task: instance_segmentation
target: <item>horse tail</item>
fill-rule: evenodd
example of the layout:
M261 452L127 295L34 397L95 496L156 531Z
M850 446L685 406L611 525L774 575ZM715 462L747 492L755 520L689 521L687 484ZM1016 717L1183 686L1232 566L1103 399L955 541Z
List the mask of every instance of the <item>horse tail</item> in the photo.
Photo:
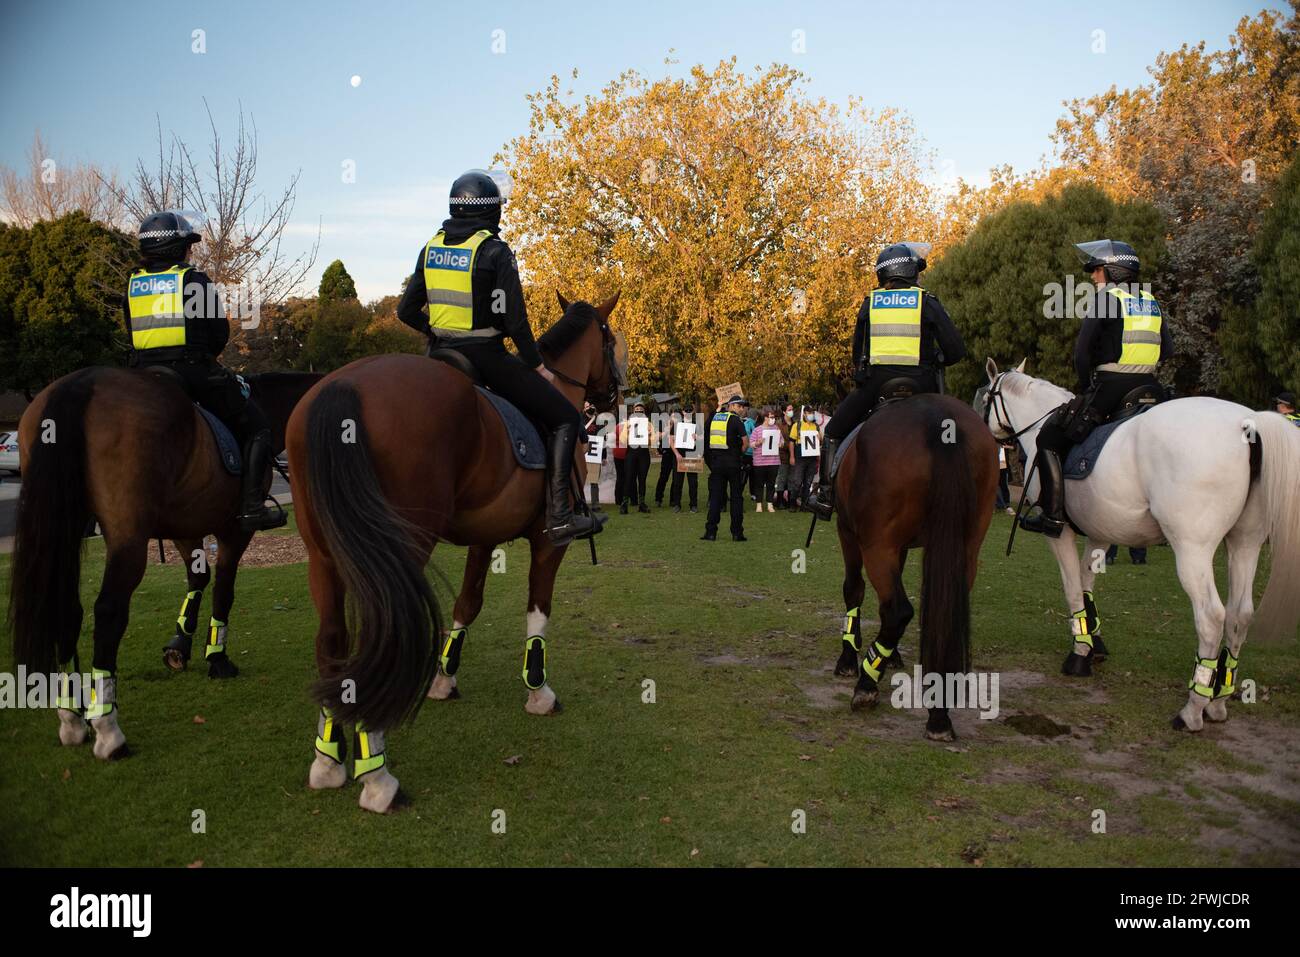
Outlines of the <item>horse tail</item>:
M1253 421L1255 443L1252 447L1252 467L1259 456L1257 488L1263 492L1271 550L1271 568L1269 580L1254 622L1255 632L1263 641L1294 636L1300 618L1300 524L1300 430L1281 416L1273 413L1260 413L1242 424L1248 435Z
M923 525L924 542L920 628L922 669L928 673L966 673L970 668L970 603L968 585L968 537L974 533L977 515L976 493L965 441L937 420L925 424L932 464L932 474L928 506Z
M74 656L84 613L79 596L82 549L92 510L87 489L85 414L94 390L96 369L84 369L67 376L49 388L35 435L24 450L11 571L8 616L15 662L34 672L49 673ZM44 422L54 430L46 442Z
M314 685L312 695L345 723L361 722L372 730L388 729L415 716L435 673L435 637L442 631L439 605L423 570L420 529L398 514L383 495L368 441L362 430L362 398L351 384L337 380L322 387L308 409L306 487L314 524L319 530L323 545L346 590L350 606L348 615L349 653L335 672ZM352 429L354 441L347 441L345 427Z

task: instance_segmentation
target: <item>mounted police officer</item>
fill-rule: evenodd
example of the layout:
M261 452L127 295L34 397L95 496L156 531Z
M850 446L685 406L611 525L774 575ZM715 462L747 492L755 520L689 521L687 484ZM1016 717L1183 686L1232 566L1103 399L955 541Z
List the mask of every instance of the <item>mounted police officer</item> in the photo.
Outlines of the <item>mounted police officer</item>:
M570 498L576 441L583 428L581 415L554 386L554 375L543 363L530 328L514 253L499 236L501 211L506 199L493 176L484 170L470 170L455 180L450 190L450 217L419 253L415 270L397 307L400 321L431 337L433 348L454 348L472 364L485 385L542 424L549 433L547 457L548 486L546 531L551 541L558 545L599 531L602 524L589 516L575 515ZM512 339L518 355L506 350L503 338Z
M1101 423L1117 411L1128 392L1142 385L1160 387L1156 374L1160 363L1173 355L1173 343L1158 300L1138 283L1141 262L1132 246L1121 241L1100 240L1076 245L1076 250L1095 286L1094 295L1083 303L1083 323L1076 342L1074 362L1078 380L1076 392L1084 397L1080 412ZM1037 470L1040 481L1039 510L1021 519L1022 528L1058 538L1065 524L1062 460L1072 444L1062 417L1055 415L1044 423L1037 441ZM1074 430L1075 442L1081 432Z
M247 384L217 361L229 338L229 327L218 290L206 274L188 263L190 247L202 240L184 214L169 211L152 214L141 223L138 238L142 265L131 274L122 306L131 338L130 366L134 367L165 366L179 375L191 399L220 418L243 444L243 465L239 523L245 532L284 526L287 518L283 510L266 508L263 490L272 455L270 422L248 396Z
M964 341L938 298L923 289L917 284L931 247L929 243L900 243L888 246L877 256L876 273L880 286L865 298L859 310L853 342L853 353L856 386L836 410L824 429L817 491L806 504L820 519L828 520L834 512L834 490L831 472L837 445L869 414L879 400L882 386L894 378L904 377L913 381L916 394L940 392L939 370L966 357Z
M1274 398L1275 410L1300 428L1300 412L1297 411L1295 393L1288 391L1282 391Z

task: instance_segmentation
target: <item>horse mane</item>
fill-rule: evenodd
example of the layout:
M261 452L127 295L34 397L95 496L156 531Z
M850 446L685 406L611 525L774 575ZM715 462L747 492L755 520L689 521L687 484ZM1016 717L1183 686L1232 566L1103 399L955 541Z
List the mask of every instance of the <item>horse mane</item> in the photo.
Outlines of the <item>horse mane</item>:
M1071 392L1045 379L1034 378L1027 373L1009 369L1009 374L1003 376L1001 387L1016 396L1025 397L1033 390L1047 390L1056 394L1060 401L1067 401L1073 396Z
M540 349L555 356L561 355L573 345L599 315L596 309L585 301L576 301L570 303L563 316L540 336L537 343Z

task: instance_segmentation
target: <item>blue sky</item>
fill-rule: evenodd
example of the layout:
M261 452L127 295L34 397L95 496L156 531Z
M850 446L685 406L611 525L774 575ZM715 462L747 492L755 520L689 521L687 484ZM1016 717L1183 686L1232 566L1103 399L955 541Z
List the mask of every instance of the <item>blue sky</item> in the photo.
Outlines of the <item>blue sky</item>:
M155 144L155 116L202 153L207 143L205 96L221 131L231 136L240 104L258 125L261 187L271 194L301 169L291 244L306 245L320 222L324 232L312 284L331 259L343 258L364 300L397 291L421 247L445 215L449 181L466 168L487 165L503 143L527 129L526 94L543 88L554 72L579 95L597 89L628 67L654 78L734 56L745 70L780 60L809 75L809 93L838 102L859 94L869 107L906 109L944 170L980 182L995 164L1032 167L1050 147L1048 137L1066 99L1143 83L1158 52L1205 39L1210 48L1223 48L1238 19L1279 3L1195 0L958 3L640 2L493 3L371 2L174 2L6 0L0 15L0 164L20 166L37 127L57 158L92 161L127 173ZM194 29L206 31L206 54L191 52ZM342 162L356 163L356 183L342 183ZM804 30L806 53L792 51L795 30ZM1105 30L1105 53L1093 53L1095 30ZM496 30L504 31L505 53L491 50ZM678 65L665 66L670 49Z

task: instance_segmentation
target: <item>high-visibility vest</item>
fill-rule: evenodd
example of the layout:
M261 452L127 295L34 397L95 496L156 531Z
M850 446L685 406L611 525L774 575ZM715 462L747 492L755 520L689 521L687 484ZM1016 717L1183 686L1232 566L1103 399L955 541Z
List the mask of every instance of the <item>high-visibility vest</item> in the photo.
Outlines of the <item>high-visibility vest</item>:
M423 269L428 305L429 327L434 330L441 329L467 331L473 328L472 274L478 250L483 241L492 235L489 230L479 230L460 245L444 243L444 231L440 230L425 248Z
M715 414L710 422L709 439L709 449L728 449L728 420L735 414L723 411Z
M149 272L141 268L130 276L128 288L128 308L132 346L137 351L157 348L182 347L186 345L184 306L184 276L192 267L179 265L161 272Z
M921 323L923 292L918 286L904 289L876 289L871 296L869 313L870 365L919 365L921 352Z
M1300 412L1293 412L1291 413L1283 413L1284 417L1289 420L1298 427L1300 427Z
M1119 287L1107 287L1106 291L1117 298L1121 308L1123 325L1121 354L1118 363L1128 371L1142 373L1154 373L1157 369L1160 354L1162 315L1158 301L1149 293L1142 289L1137 296Z

